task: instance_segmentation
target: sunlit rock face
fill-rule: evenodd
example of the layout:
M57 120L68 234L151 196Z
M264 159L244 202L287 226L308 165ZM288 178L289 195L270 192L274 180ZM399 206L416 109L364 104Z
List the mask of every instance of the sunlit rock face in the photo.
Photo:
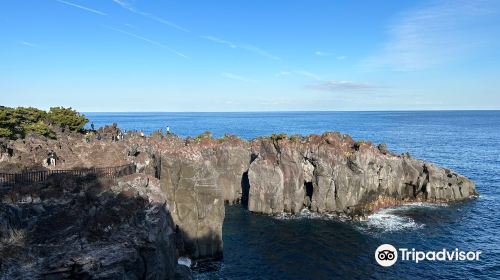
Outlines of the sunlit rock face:
M278 140L260 139L252 141L252 152L256 158L249 167L250 188L249 193L249 211L271 214L283 211L295 213L306 207L319 213L330 212L347 214L352 216L366 214L379 208L412 201L447 202L462 200L476 195L475 184L470 180L450 170L419 160L413 159L408 154L395 155L367 143L355 143L349 136L336 133L326 133L322 136L314 135L295 141L287 139Z

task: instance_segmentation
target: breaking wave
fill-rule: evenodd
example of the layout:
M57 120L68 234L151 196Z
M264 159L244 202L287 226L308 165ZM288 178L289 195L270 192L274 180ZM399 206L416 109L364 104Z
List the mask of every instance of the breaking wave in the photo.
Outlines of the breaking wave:
M325 213L321 213L313 212L306 208L305 208L300 211L300 212L296 214L286 213L282 213L272 216L276 219L281 220L289 220L308 219L331 220L343 220L344 218L335 214Z
M415 222L415 220L406 214L417 209L436 209L449 206L447 204L425 203L420 202L416 203L410 203L394 207L383 209L368 216L366 220L361 222L361 230L375 230L385 232L390 232L406 230L413 230L425 227L425 224Z

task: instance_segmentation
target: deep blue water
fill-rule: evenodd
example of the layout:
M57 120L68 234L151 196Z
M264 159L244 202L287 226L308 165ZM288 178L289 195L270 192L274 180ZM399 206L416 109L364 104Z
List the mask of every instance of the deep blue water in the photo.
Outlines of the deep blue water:
M272 217L250 214L239 206L227 207L223 231L224 247L224 261L197 265L195 278L202 279L420 279L500 279L500 111L428 111L423 112L287 112L259 113L86 113L88 117L98 126L115 122L122 128L140 130L148 133L169 125L172 132L182 136L194 136L206 130L212 131L215 136L231 133L247 139L279 132L298 134L322 133L326 131L338 131L349 134L355 139L367 139L375 143L386 142L391 150L398 152L409 151L412 156L433 162L451 168L475 181L481 196L475 200L446 206L415 205L385 210L371 216L365 222L342 221L336 218L321 217L304 215L299 217ZM374 260L374 250L384 242L395 246L426 251L458 248L462 250L483 251L479 261L431 262L397 262L394 266L387 268L380 267Z

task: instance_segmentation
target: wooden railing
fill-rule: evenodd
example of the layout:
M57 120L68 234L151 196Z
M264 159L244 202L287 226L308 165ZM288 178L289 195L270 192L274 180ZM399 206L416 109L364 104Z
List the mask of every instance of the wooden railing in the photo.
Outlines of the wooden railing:
M67 174L79 177L90 175L94 175L97 177L101 177L114 178L132 174L135 173L135 164L128 164L114 167L80 169L58 170L28 171L30 172L13 173L0 173L0 186L5 185L24 184L28 183L41 182L47 180L48 177L54 174Z

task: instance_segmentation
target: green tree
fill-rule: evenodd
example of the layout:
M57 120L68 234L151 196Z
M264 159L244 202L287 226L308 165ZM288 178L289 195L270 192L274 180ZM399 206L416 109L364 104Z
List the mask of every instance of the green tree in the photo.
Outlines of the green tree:
M47 115L47 119L51 122L70 129L74 131L81 131L86 123L89 121L83 114L79 113L71 108L55 107L51 107Z
M51 129L49 125L48 125L44 122L40 120L39 122L33 123L23 125L24 133L24 135L30 132L47 137L54 138L55 138L55 134L54 133Z
M15 117L14 110L14 109L7 107L0 106L0 137L13 138L15 137L15 129L18 123L18 122Z
M26 124L30 124L35 123L41 121L45 119L47 114L46 112L32 107L19 107L15 109L14 110L14 117L19 125Z
M14 110L13 116L16 123L14 129L16 134L18 134L22 137L25 137L26 133L31 132L42 135L47 136L49 135L51 131L47 124L44 123L45 118L46 120L47 112L31 107L19 107Z

